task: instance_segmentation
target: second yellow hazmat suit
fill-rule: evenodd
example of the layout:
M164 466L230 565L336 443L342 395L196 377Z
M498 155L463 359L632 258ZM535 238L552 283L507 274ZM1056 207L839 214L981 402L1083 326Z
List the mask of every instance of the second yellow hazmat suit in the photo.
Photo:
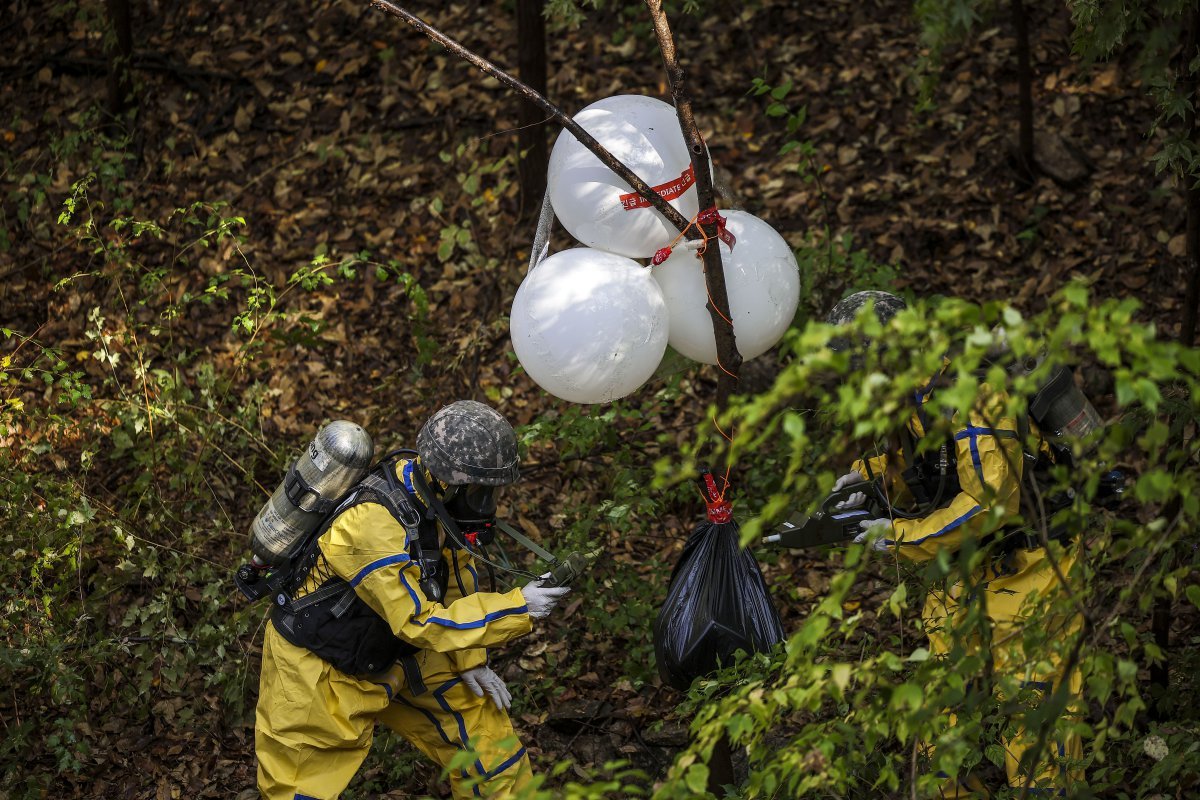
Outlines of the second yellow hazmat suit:
M1021 652L1021 629L1030 622L1063 639L1077 631L1078 619L1029 619L1031 597L1052 598L1061 588L1046 551L1036 541L1022 541L1020 545L996 552L971 575L929 593L922 614L932 654L945 657L952 645L952 632L972 603L984 602L992 640L962 642L971 650L990 650L997 675L1012 675L1022 687L1040 692L1043 699L1064 680L1070 681L1071 697L1078 697L1079 675L1065 676L1057 656L1042 654L1038 661ZM895 519L885 544L901 558L917 562L935 559L941 550L957 551L963 542L973 537L977 543L996 531L996 523L987 519L994 508L1015 521L1019 513L1023 464L1023 448L1015 418L1004 416L1007 397L984 383L974 409L967 414L957 413L950 422L957 465L957 491L925 516L913 519ZM1030 784L1033 796L1064 796L1077 775L1063 765L1081 757L1081 743L1076 735L1050 741ZM898 476L908 466L905 452L898 452L890 461L886 454L858 461L853 468L865 477L885 475L896 505L902 504L909 489ZM1035 743L1035 732L1022 730L1018 720L1016 733L1003 742L1009 785L1023 787L1027 780L1019 768L1021 755ZM933 392L937 379L915 397L917 409L907 426L913 440L919 441L930 425L924 409ZM981 796L954 777L948 777L940 796L949 798ZM1069 574L1075 559L1069 549L1056 561L1063 575Z
M450 776L455 797L506 797L532 777L529 759L514 732L507 714L487 697L478 697L463 684L460 674L487 663L486 647L503 644L531 631L531 621L521 588L504 593L480 592L476 568L468 551L447 547L440 552L447 568L444 598L438 602L425 595L405 527L379 502L361 502L341 512L318 540L319 558L298 598L317 588L331 574L349 583L356 595L385 620L396 637L417 650L406 662L398 662L372 675L348 675L305 648L290 643L271 621L265 635L255 735L259 791L265 800L333 800L344 790L370 750L375 722L387 725L444 768L457 752L471 748L478 756ZM400 461L395 468L411 491L413 461Z

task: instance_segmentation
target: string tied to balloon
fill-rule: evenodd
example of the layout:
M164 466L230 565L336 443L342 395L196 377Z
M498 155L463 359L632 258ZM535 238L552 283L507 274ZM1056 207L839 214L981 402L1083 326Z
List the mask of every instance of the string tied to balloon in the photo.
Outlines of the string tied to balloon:
M699 212L690 220L687 226L677 234L670 244L657 250L651 259L651 266L658 266L665 262L672 254L679 241L695 226L699 231L702 237L694 242L688 242L683 246L696 251L697 259L702 256L711 237L704 232L703 226L713 224L717 226L717 237L732 250L736 243L736 237L727 228L726 219L714 206Z
M699 211L695 220L702 226L715 225L717 229L716 236L732 250L736 242L736 237L727 228L726 218L720 214L716 207L713 206ZM710 237L705 233L705 245Z
M732 517L732 503L725 498L730 486L729 476L732 468L732 458L727 464L724 474L720 479L720 489L717 488L717 480L707 468L701 470L701 493L705 501L707 517L711 522L718 523L728 522ZM722 428L714 414L711 419L718 433L732 446L734 440Z

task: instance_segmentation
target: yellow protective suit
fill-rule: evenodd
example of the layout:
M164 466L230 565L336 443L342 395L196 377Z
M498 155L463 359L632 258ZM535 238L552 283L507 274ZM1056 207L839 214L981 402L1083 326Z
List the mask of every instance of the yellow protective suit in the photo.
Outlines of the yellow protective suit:
M935 558L940 550L956 551L969 536L979 541L1019 515L1023 460L1016 419L1004 416L1006 395L983 384L976 407L963 420L961 412L951 419L960 492L924 518L894 520L890 551L907 560L919 562ZM990 649L997 676L1009 675L1021 686L1047 694L1068 679L1072 698L1078 698L1079 676L1063 676L1060 660L1052 654L1036 662L1022 653L1020 631L1030 620L1035 598L1055 598L1062 589L1044 548L1038 547L997 554L971 575L928 594L922 616L933 655L949 654L955 622L966 614L971 603L984 603L991 630L991 642L965 642L970 649ZM1065 765L1081 757L1081 743L1076 735L1061 741L1050 741L1036 769L1030 793L1035 796L1066 796L1080 775ZM885 454L858 461L853 467L864 475L884 475L895 504L902 507L908 493L899 475L906 465L903 451L891 460ZM1036 742L1036 732L1026 733L1016 719L1016 733L1003 742L1009 785L1024 786L1027 777L1019 769L1020 756ZM971 776L947 777L939 797L987 797L987 793ZM1049 619L1040 616L1031 622L1064 640L1078 631L1079 618ZM928 419L922 409L933 393L933 384L918 395L919 409L908 424L915 441L924 436ZM1070 574L1075 555L1069 550L1056 559L1062 575Z
M399 664L370 677L347 675L306 649L290 644L269 622L265 636L255 734L259 790L264 800L333 800L344 790L370 750L375 722L383 722L444 768L454 754L469 747L478 754L470 766L450 774L454 797L505 797L532 777L529 761L505 713L488 697L478 698L461 681L460 673L487 663L486 647L503 644L531 631L531 621L520 588L506 593L478 592L478 575L468 552L446 548L441 553L451 570L445 599L440 603L428 599L419 585L419 567L410 560L406 531L381 504L365 502L342 512L318 541L323 560L297 595L301 596L319 584L323 570L350 582L358 596L387 621L395 635L421 649L415 656L426 692L414 695Z

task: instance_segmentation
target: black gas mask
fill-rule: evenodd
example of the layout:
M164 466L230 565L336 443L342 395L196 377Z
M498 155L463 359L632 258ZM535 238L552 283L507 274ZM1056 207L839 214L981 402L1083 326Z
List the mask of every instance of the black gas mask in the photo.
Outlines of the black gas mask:
M462 531L466 541L473 546L491 544L495 535L495 517L499 487L473 484L447 486L442 498L446 509Z

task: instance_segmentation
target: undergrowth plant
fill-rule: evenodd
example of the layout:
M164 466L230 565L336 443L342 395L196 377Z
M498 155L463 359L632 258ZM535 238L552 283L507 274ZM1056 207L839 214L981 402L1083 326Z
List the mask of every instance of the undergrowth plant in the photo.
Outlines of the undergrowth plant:
M1035 531L1061 527L1073 534L1070 544L1048 543L1068 588L1053 595L1031 597L1013 634L1024 659L1009 664L995 659L1011 652L972 644L991 640L986 604L981 598L948 628L949 653L931 653L919 602L931 589L975 576L1003 558L991 540L971 541L922 565L852 545L845 550L827 590L773 658L754 658L692 686L693 740L655 796L691 798L707 779L706 760L722 735L746 750L750 764L741 796L937 796L940 772L953 776L971 770L1001 777L989 787L993 797L1022 797L1022 788L1004 789L1002 737L1021 725L1036 733L1040 761L1067 732L1082 736L1085 754L1069 796L1157 797L1169 786L1186 794L1200 779L1196 721L1186 717L1155 725L1148 720L1142 664L1164 658L1145 629L1148 608L1162 594L1200 605L1195 558L1167 560L1163 555L1189 535L1200 512L1194 440L1200 353L1158 340L1152 326L1138 321L1135 301L1095 301L1081 284L1060 291L1048 311L1028 318L1004 303L918 303L883 327L870 313L860 317L856 330L888 346L867 350L862 364L826 347L833 329L813 322L788 337L793 359L768 393L741 399L721 417L724 429L736 431L727 453L734 462L770 454L782 467L779 484L761 501L762 515L743 525L743 543L751 544L790 507L813 507L857 455L878 451L913 412L912 396L946 365L932 417L973 409L984 385L1009 387L1002 416L1018 418L1051 365L1093 358L1114 377L1115 396L1102 437L1073 443L1077 467L1056 467L1043 488L1047 495L1070 490L1072 501L1051 519L1024 511L1023 523ZM1052 662L1072 665L1083 684L1079 698L1064 690L1042 695L1020 687L1027 670ZM1117 465L1130 475L1126 499L1115 509L1102 507L1096 495L1100 476ZM1199 688L1189 675L1174 686L1181 708L1194 708ZM1050 358L1030 376L1011 377L1008 368L1046 353ZM895 588L871 602L860 593L886 576ZM660 482L690 470L664 461ZM945 422L935 425L933 438L951 433ZM1036 447L1035 430L1025 446Z
M5 717L6 737L0 748L0 770L9 798L43 797L104 767L112 753L140 748L147 737L168 727L184 738L212 726L243 719L257 678L249 648L262 621L261 611L236 602L229 574L245 551L247 519L286 465L288 443L263 436L263 402L270 391L261 365L282 349L313 341L328 325L306 299L367 277L396 285L407 300L413 351L428 353L425 292L399 261L377 261L364 252L334 259L323 252L292 272L264 274L245 253L246 220L218 201L195 202L156 217L134 213L125 174L123 144L86 129L69 133L55 148L55 168L80 174L51 220L48 197L32 195L22 224L35 233L50 225L72 255L73 271L54 285L56 297L74 297L82 323L79 341L64 344L6 322L0 333L0 506L6 550L0 592L0 675L13 692ZM214 321L218 353L193 338L198 317Z

